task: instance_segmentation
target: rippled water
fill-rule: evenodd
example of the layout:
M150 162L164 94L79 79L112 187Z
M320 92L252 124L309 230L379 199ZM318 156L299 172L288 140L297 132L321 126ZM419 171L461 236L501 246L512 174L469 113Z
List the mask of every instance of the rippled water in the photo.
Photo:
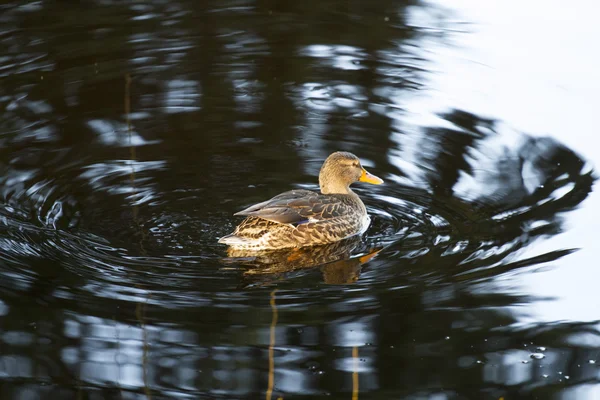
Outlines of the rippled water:
M598 210L594 165L599 160L594 130L600 60L591 54L598 34L591 2L564 8L544 3L482 6L478 3L317 1L282 3L241 1L95 2L69 4L11 1L0 6L0 341L0 399L216 398L595 399L600 392L600 317L595 305ZM355 185L373 220L364 237L294 253L230 254L216 241L240 222L234 212L292 188L318 189L316 176L325 157L336 149L356 153L368 169L386 181L382 186Z

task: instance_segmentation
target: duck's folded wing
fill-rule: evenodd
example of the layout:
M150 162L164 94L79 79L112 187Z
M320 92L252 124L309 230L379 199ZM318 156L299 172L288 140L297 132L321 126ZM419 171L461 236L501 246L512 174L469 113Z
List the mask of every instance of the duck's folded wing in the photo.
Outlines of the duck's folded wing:
M271 221L284 224L290 224L297 225L309 222L319 221L337 217L348 212L346 209L347 205L334 196L328 196L305 190L293 190L281 194L261 203L254 205L235 214L238 215L259 217Z

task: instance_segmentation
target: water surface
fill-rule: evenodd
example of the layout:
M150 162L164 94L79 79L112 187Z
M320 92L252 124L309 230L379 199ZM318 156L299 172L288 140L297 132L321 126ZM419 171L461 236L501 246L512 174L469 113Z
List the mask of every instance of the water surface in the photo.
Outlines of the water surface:
M97 1L70 4L11 1L0 6L0 305L1 322L0 395L2 399L342 398L447 399L595 399L600 391L600 317L596 305L596 236L600 201L594 188L599 157L594 129L600 61L593 51L598 31L592 3L579 2L568 9L543 2L481 5L475 2L313 1L294 3L231 1ZM368 232L357 240L305 251L291 259L286 255L234 258L216 241L240 222L233 212L292 188L318 189L316 177L323 160L336 149L356 153L368 169L386 181L384 186L354 185L373 218Z

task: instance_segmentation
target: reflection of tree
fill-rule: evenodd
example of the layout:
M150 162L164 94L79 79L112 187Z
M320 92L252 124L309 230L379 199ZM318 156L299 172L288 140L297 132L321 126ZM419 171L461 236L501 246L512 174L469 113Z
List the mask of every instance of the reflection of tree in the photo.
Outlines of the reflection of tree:
M470 271L480 267L493 266L529 243L535 238L559 233L561 229L560 212L575 208L589 193L594 180L591 171L584 169L584 163L575 153L549 138L535 138L524 135L518 135L511 147L505 146L495 147L493 140L503 135L495 133L495 123L463 112L454 112L444 117L455 125L457 129L432 129L427 136L430 143L423 147L438 149L435 153L424 152L430 159L423 159L424 169L429 171L429 184L433 194L430 205L433 215L447 216L455 233L449 244L436 247L424 257L446 261L449 268ZM560 251L541 258L535 262L549 261L565 253ZM459 251L447 251L456 246L464 248ZM523 261L519 265L529 264Z
M63 11L58 4L49 3L27 12L12 11L13 24L24 28L21 41L10 39L22 47L14 56L28 53L30 43L39 43L32 49L44 55L30 70L45 76L25 94L18 91L24 81L13 79L10 96L44 102L51 111L48 123L60 157L44 162L45 168L30 179L30 185L45 178L60 187L69 186L79 203L95 205L85 209L84 220L96 219L125 202L138 201L133 196L117 197L98 203L94 195L78 177L82 166L109 158L122 159L129 157L126 147L87 150L90 143L102 142L111 131L126 138L122 104L125 75L132 74L132 127L144 140L160 140L160 145L146 147L138 153L140 161L169 159L168 173L155 172L157 188L150 193L170 193L185 184L219 190L218 198L205 197L205 201L218 203L223 194L238 193L241 185L267 183L276 191L303 173L300 144L309 143L308 156L318 159L344 146L356 152L363 143L377 143L379 148L389 146L390 120L381 113L370 112L369 105L384 100L375 90L380 86L405 87L401 73L389 82L381 68L393 68L390 59L384 59L389 50L397 51L398 44L416 34L415 29L405 27L403 8L413 3L379 2L376 8L360 2L289 4L260 2L239 8L221 2L169 3L150 2L144 8L129 4L105 5L91 0L92 14L84 5ZM312 82L326 87L334 95L327 102L352 101L352 106L330 107L324 112L306 109L302 93L296 89ZM313 136L300 137L310 129L307 119L320 121L325 128L323 146L317 146ZM330 50L326 57L313 57L303 52L313 44L326 44ZM330 64L331 59L344 57L351 49L355 70ZM25 116L26 107L18 101L22 126L35 121L40 111ZM362 152L365 157L383 165L386 154L370 150ZM144 118L135 115L147 111L151 112ZM176 180L166 178L167 174L181 177ZM134 228L126 234L138 235ZM285 169L273 167L285 163Z

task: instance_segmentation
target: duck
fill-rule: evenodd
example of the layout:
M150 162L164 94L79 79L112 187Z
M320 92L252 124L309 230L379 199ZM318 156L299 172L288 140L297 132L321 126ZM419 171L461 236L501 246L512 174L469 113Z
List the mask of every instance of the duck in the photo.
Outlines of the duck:
M263 251L305 247L337 242L364 233L370 224L370 218L364 204L357 194L350 189L350 185L356 182L363 182L378 185L383 183L382 179L368 172L362 165L358 157L348 152L339 151L331 154L324 162L319 173L319 183L320 193L302 189L296 189L282 193L268 200L251 206L233 215L246 217L231 234L221 237L218 242L229 246L229 250Z

